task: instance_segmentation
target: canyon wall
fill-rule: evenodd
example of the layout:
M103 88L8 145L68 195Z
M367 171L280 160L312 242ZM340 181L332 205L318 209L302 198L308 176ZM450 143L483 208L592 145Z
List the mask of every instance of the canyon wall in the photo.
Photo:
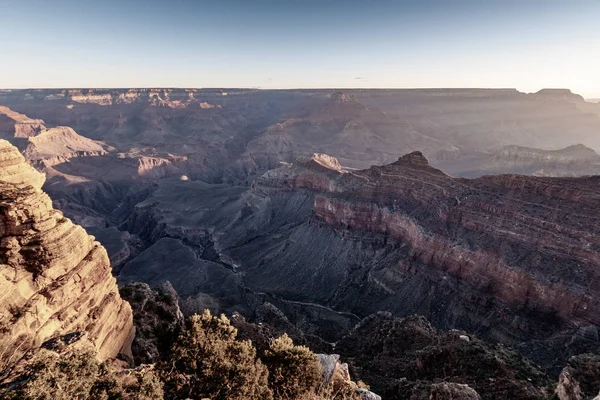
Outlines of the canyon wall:
M75 225L60 212L52 208L52 201L41 189L45 177L28 164L16 148L2 140L0 145L0 360L5 366L17 360L25 353L52 337L78 331L85 331L98 352L98 358L104 359L116 356L119 351L129 355L133 331L132 315L130 305L121 299L115 280L112 276L110 263L105 249L79 226Z

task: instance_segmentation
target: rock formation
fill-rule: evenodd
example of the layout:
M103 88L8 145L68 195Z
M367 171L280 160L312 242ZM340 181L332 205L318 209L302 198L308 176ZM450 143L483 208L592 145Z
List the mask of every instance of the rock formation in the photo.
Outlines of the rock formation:
M560 374L559 381L555 392L560 400L586 400L596 398L600 391L600 355L596 354L584 354L573 357L567 361L567 365Z
M533 307L546 329L600 322L600 306L596 301L595 282L600 278L596 267L600 261L600 232L592 221L597 219L599 178L558 179L511 176L484 177L479 180L454 179L431 167L421 153L412 153L389 165L343 174L330 170L327 175L318 168L307 169L306 164L287 166L271 171L254 182L254 193L272 200L293 188L295 198L315 193L308 224L296 229L313 231L302 245L310 254L288 244L285 251L272 258L278 266L277 273L267 276L270 270L263 262L259 269L246 270L246 282L266 290L272 284L279 286L297 274L298 267L284 266L292 260L315 259L320 246L309 237L328 237L325 247L341 252L353 243L362 247L368 245L375 257L385 257L378 260L344 258L346 265L358 264L355 278L348 275L353 268L338 264L326 266L302 266L318 274L318 268L335 269L338 282L360 282L361 293L368 293L371 301L380 296L390 298L376 307L424 313L437 322L438 309L440 321L464 321L458 325L474 330L480 329L481 320L463 320L471 312L467 304L475 299L484 307L500 307L511 329L495 332L496 338L527 337L536 329L522 313ZM345 307L354 302L351 296L342 296L338 289L334 302ZM573 210L567 219L555 211L557 207ZM464 295L465 301L462 311L452 310ZM451 303L444 300L446 290L456 294ZM285 290L300 294L305 288L288 286ZM319 284L311 281L312 293L321 293ZM353 312L365 306L364 298L360 298ZM431 285L441 292L432 298ZM422 284L424 298L416 294ZM335 229L336 235L327 234L328 229ZM432 306L422 308L432 300Z
M550 397L552 383L538 367L517 353L502 346L489 344L461 331L441 332L435 329L422 317L395 318L386 313L379 313L368 317L337 344L336 349L349 363L354 374L369 383L374 391L386 399L412 399L475 400L482 399L541 400Z
M237 311L253 313L264 302L275 304L295 327L335 343L359 319L380 309L402 316L423 313L439 328L459 327L496 341L538 349L539 360L559 372L564 360L582 348L570 342L581 331L594 331L599 322L597 266L599 262L598 177L559 179L505 175L472 180L452 178L437 168L442 162L465 162L482 155L499 155L498 164L515 166L514 172L542 175L588 175L594 162L592 150L600 150L598 107L562 90L527 94L512 90L344 90L343 94L325 90L281 91L198 89L46 89L0 91L0 102L12 108L0 115L0 130L4 136L30 144L47 127L69 126L85 139L80 149L103 142L110 154L100 155L83 150L80 157L71 157L66 144L58 152L68 155L45 169L49 178L44 187L67 217L96 231L109 248L122 282L144 280L153 285L168 279L183 298L183 309L242 307ZM49 154L57 150L49 140L31 154ZM583 145L550 152L536 147L559 149L579 143Z
M133 331L132 313L129 304L120 298L107 255L103 247L80 226L75 225L60 212L52 208L51 200L41 189L45 177L28 165L17 149L5 141L0 141L0 332L0 360L5 366L19 359L21 355L52 337L78 331L87 332L88 338L96 349L100 360L116 356L119 351L129 355Z
M27 137L37 135L47 127L68 127L87 140L101 142L110 154L98 157L94 151L75 151L76 157L52 157L41 165L49 177L45 189L68 216L78 223L95 220L103 222L96 227L119 226L125 216L104 215L110 210L131 211L133 191L143 191L154 182L169 177L185 175L191 180L249 186L253 179L283 162L293 162L297 157L318 152L336 157L345 168L362 168L394 162L400 154L419 150L438 168L482 175L470 169L472 159L484 154L493 154L508 145L551 148L561 148L579 143L599 151L600 108L565 92L545 91L538 95L521 93L516 90L439 89L435 90L346 90L342 93L324 90L280 91L247 90L138 88L134 89L70 89L4 90L0 91L0 103L11 108L0 112L0 134L22 150L29 144ZM544 165L535 169L521 168L504 172L575 176L592 172L586 162L566 168ZM42 150L55 151L54 146L44 145ZM69 154L64 145L58 153ZM474 168L485 169L485 165L476 164ZM496 168L487 173L503 172Z
M152 364L162 360L168 353L184 324L184 318L179 308L179 299L169 282L152 289L145 283L134 283L126 285L120 288L120 295L132 305L136 334L132 346L132 350L135 364Z
M473 180L453 178L430 166L421 153L411 153L388 165L350 171L338 169L336 163L319 155L275 168L254 181L252 188L176 180L162 181L145 201L136 204L125 228L152 245L123 268L120 278L123 282L140 280L155 284L168 279L184 297L208 294L222 305L243 302L248 291L269 294L292 323L329 341L337 341L354 319L383 309L400 316L422 313L436 326L445 329L458 328L477 333L484 339L538 349L527 354L548 367L561 369L565 359L587 348L568 344L579 330L594 332L600 320L597 265L600 261L600 235L597 210L599 178L547 178L510 175L484 177ZM299 317L299 310L313 309Z
M10 141L22 150L24 149L27 143L27 138L34 136L45 130L44 121L40 119L32 119L23 114L16 112L5 106L0 106L0 138L5 139Z
M23 154L27 160L35 162L44 162L45 166L50 166L67 161L71 158L76 157L94 156L103 155L107 153L100 143L95 142L79 135L71 128L67 127L56 127L41 131L39 134L28 138L28 145Z
M472 157L467 160L453 160L440 163L440 168L454 176L472 178L484 175L515 174L556 177L571 177L600 174L600 155L589 147L579 144L556 150L545 150L515 145L505 146L497 151Z
M146 152L152 149L169 152L176 156L190 156L189 168L204 178L245 179L245 175L275 167L279 161L291 162L298 155L316 152L326 153L338 158L346 166L361 168L392 162L397 155L420 149L431 160L466 159L482 152L496 151L507 145L552 148L560 148L579 143L600 151L600 141L596 134L600 125L600 108L565 90L543 90L536 94L521 93L516 90L442 89L418 90L346 90L342 93L320 90L287 91L227 90L227 96L219 89L172 89L143 88L139 89L65 89L7 90L0 92L0 103L33 118L41 118L50 126L69 126L87 138L104 141L124 153L134 150Z

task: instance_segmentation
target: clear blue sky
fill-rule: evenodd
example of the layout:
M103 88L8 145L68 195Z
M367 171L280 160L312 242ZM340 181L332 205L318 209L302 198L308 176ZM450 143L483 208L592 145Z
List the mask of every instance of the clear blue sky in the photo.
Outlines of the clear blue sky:
M590 0L298 0L0 0L0 87L252 87L275 88L316 87L515 87L524 91L534 91L544 87L567 87L588 97L600 97L600 0Z

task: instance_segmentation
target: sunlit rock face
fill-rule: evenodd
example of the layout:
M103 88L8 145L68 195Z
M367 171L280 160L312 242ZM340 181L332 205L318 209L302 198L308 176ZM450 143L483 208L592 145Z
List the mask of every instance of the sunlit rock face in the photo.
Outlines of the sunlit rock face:
M74 224L59 211L53 209L51 200L41 189L45 176L29 166L17 149L5 141L0 141L0 331L0 361L6 364L16 360L25 352L38 346L49 338L73 332L86 331L101 360L116 356L119 352L130 353L130 344L133 337L133 328L131 308L119 295L106 250L79 226Z

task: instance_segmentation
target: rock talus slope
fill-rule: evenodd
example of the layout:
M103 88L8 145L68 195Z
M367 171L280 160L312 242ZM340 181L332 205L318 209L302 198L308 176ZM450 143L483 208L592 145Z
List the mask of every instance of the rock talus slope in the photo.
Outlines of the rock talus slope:
M116 356L119 352L130 353L130 346L133 335L132 313L129 304L121 299L110 265L106 250L80 227L52 208L52 201L41 189L45 177L30 166L14 146L2 140L0 147L0 361L6 365L17 360L25 352L36 347L51 337L77 331L86 331L101 360Z

